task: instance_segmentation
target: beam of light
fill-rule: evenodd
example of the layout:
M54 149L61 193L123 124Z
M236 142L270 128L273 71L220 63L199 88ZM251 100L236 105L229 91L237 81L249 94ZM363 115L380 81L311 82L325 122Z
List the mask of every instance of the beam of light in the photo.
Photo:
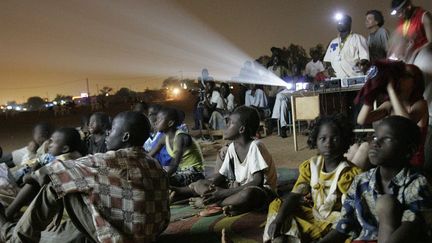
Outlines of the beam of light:
M13 38L3 40L7 46L20 46L21 53L4 53L4 56L11 56L7 63L0 63L6 66L13 63L22 67L28 67L27 73L42 73L48 71L53 74L76 75L77 79L83 80L87 77L92 81L90 94L95 94L95 80L103 80L99 83L116 88L123 78L138 77L137 82L143 89L147 86L160 87L161 81L170 76L177 76L180 69L184 78L196 79L200 74L203 67L207 68L215 80L236 82L244 63L254 59L217 32L187 12L174 1L141 1L137 0L119 1L104 1L100 0L88 1L81 0L73 1L64 1L46 0L44 4L28 6L20 3L10 3L7 7L11 13L22 13L18 17L27 20L21 30L17 30ZM241 78L241 82L275 85L286 85L283 81L262 67L255 65L249 74ZM86 82L67 84L58 87L58 92L73 95L80 95ZM46 88L32 89L45 97ZM4 18L13 18L17 15L9 15ZM33 43L29 40L44 40ZM30 61L38 59L37 64ZM42 81L41 85L50 86ZM145 77L156 77L151 80Z
M390 14L393 16L397 14L397 11L396 10L392 10Z

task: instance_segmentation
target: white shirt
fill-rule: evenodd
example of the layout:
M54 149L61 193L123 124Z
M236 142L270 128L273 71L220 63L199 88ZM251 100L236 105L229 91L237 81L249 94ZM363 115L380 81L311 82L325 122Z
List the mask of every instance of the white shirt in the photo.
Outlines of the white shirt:
M227 110L229 111L233 111L235 107L235 98L233 94L231 92L225 99L225 101L227 106Z
M305 75L311 77L315 77L317 73L321 72L325 70L322 62L319 60L316 62L315 62L312 60L306 64L305 71Z
M356 67L356 63L362 59L369 60L369 52L367 42L365 38L359 34L351 33L346 39L344 43L341 43L341 38L339 37L332 40L329 45L326 53L324 59L325 62L330 62L336 74L336 77L340 78L358 76L363 75Z
M253 174L259 171L264 171L264 186L276 191L277 177L275 166L270 154L266 148L263 143L258 140L255 140L251 142L248 152L244 161L240 161L238 156L235 150L234 143L230 144L227 151L222 165L219 171L220 174L226 177L230 178L232 174L230 167L230 161L231 159L234 167L234 173L236 182L240 183L241 186L253 180Z
M245 105L248 106L252 106L262 108L266 108L268 104L267 103L267 98L263 90L257 88L254 95L250 94L252 93L252 90L247 90L245 96Z
M224 109L223 102L222 98L219 92L215 90L213 90L210 100L211 105L212 104L214 103L216 104L216 108L219 109Z

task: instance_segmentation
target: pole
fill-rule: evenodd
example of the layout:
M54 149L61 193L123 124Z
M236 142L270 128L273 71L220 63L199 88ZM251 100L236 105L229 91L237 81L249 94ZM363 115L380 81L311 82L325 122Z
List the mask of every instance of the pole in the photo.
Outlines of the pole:
M87 79L86 77L86 81L87 93L88 97L90 97L89 82L88 77Z

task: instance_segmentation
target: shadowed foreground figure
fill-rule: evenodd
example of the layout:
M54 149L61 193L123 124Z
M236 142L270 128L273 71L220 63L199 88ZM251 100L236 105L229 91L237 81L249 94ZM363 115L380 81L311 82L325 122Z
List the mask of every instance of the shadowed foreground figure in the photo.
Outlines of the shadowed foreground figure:
M371 164L377 166L356 177L347 193L347 197L343 204L340 219L331 232L319 242L327 243L345 242L346 238L350 237L356 242L377 242L382 243L415 242L430 242L432 203L430 185L425 177L409 166L409 161L417 149L420 138L420 132L418 126L409 119L399 116L391 116L382 120L376 129L375 136L368 153Z
M28 180L43 186L41 190L18 222L8 222L4 220L4 215L0 214L1 234L1 240L11 242L39 242L43 230L65 209L70 217L70 220L77 229L86 236L88 241L99 242L152 242L168 225L170 215L168 201L168 178L159 163L144 153L142 146L144 142L148 137L150 128L148 120L144 115L134 112L122 112L115 117L111 131L106 140L108 152L102 154L90 155L74 161L56 161L32 174ZM77 230L70 226L69 230Z

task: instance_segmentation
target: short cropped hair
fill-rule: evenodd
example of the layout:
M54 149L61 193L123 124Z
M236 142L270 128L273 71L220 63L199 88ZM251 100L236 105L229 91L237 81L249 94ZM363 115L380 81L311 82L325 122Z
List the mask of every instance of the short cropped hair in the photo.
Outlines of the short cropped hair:
M174 121L174 126L177 127L180 125L181 125L181 117L180 113L177 109L169 107L164 107L158 112L164 114L168 120L170 120Z
M59 128L54 131L61 134L62 134L64 140L64 144L68 146L70 148L70 152L77 151L81 153L82 155L86 154L83 151L83 146L81 138L79 133L75 128L69 127L62 127L64 128Z
M108 114L104 112L96 112L91 115L92 117L93 115L96 119L100 120L102 126L104 130L109 130L111 127L111 120Z
M351 25L352 23L352 17L346 14L343 15L341 20L344 20L345 21Z
M318 117L314 120L310 134L307 141L309 148L314 149L317 147L316 141L321 127L326 124L334 125L338 129L341 139L341 143L343 151L347 151L350 145L353 143L354 139L353 125L345 115L339 113L334 115L326 116L322 116Z
M139 112L131 111L127 111L117 114L116 118L124 119L124 131L129 132L130 137L129 142L134 146L142 146L148 138L150 134L150 123L147 117L143 114Z
M374 16L375 21L377 21L378 26L381 27L383 26L385 21L384 22L384 18L381 12L382 11L376 10L370 10L368 11L367 11L366 15L369 15L370 14Z
M257 132L259 128L260 119L258 111L255 108L251 107L244 106L240 106L234 110L232 114L237 114L239 115L241 124L245 127L246 133L247 136L254 137Z
M50 137L54 131L55 128L54 127L51 123L45 122L40 122L35 125L33 129L33 133L36 129L39 129L41 132L43 137L48 138L46 139L50 138Z
M398 140L402 141L406 143L406 147L409 147L413 149L413 150L417 150L421 140L421 134L420 129L415 122L408 118L400 116L390 116L383 119L380 124L386 124L397 132Z

